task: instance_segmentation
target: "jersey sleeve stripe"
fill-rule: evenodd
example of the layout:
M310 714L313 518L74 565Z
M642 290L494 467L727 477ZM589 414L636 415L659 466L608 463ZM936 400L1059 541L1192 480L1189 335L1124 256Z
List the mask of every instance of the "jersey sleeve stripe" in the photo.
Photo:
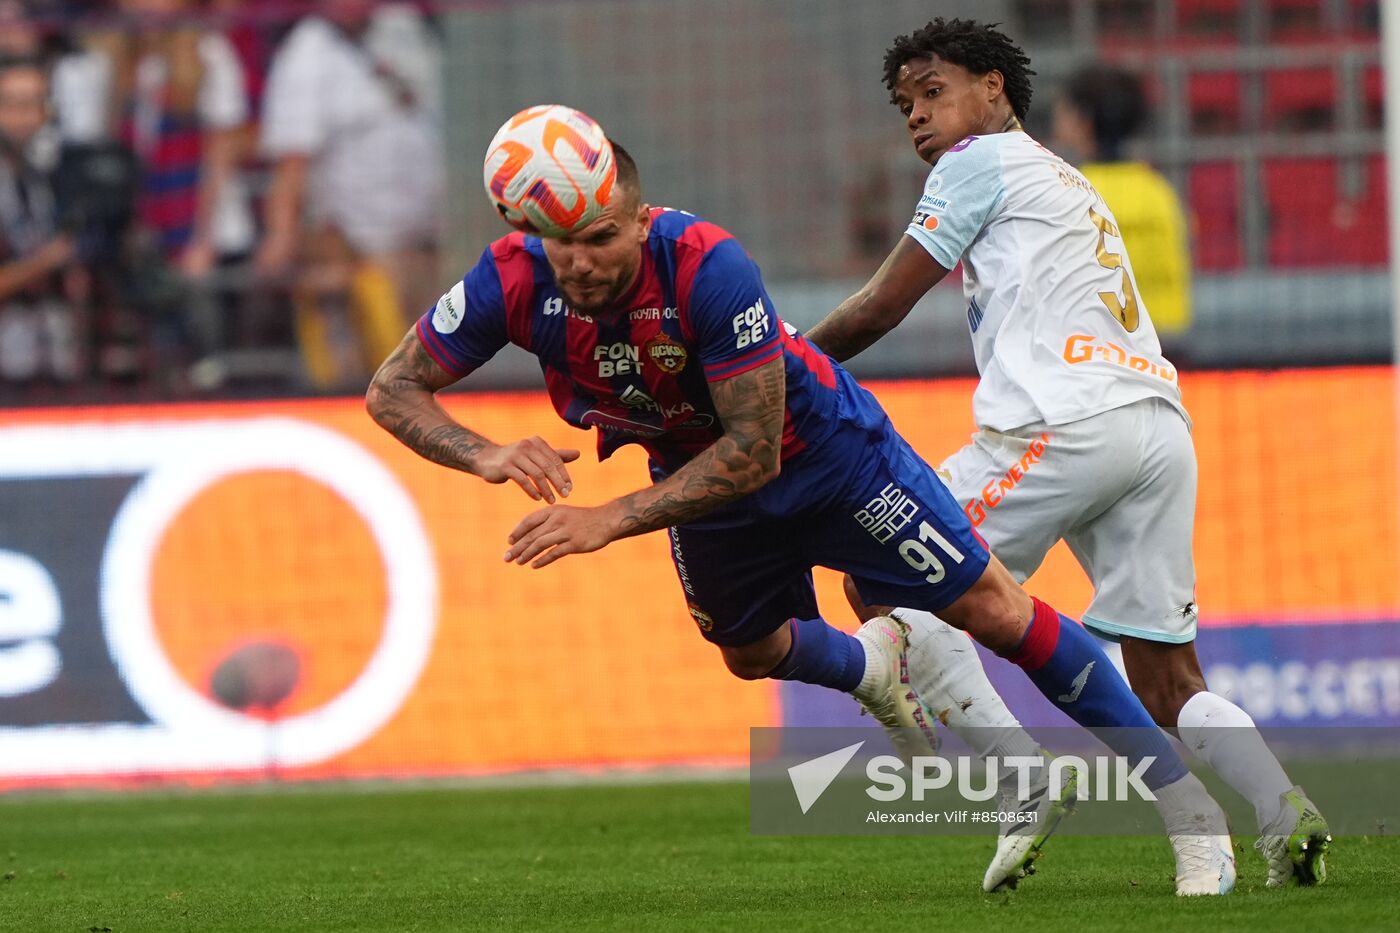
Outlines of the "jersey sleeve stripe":
M534 294L534 260L523 233L513 233L493 243L491 250L500 289L500 303L505 309L507 333L511 342L527 350L533 346L533 315L532 298Z
M427 315L418 320L416 328L419 339L429 356L447 373L459 377L469 374L475 367L456 357L429 323Z
M732 234L717 225L704 221L696 221L688 226L676 240L676 294L679 307L688 309L695 279L703 262L708 257L715 246L722 242L733 239Z
M780 357L783 352L783 346L780 340L774 340L742 356L705 365L704 370L707 379L713 381L731 378L770 362Z

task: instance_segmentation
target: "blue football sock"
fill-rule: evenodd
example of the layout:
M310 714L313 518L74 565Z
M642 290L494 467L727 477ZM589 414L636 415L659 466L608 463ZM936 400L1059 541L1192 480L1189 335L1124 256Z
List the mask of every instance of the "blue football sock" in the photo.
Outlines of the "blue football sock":
M820 618L809 620L790 620L792 643L789 652L767 676L774 679L799 681L828 687L850 693L861 683L865 669L865 649L856 638L832 627Z
M1020 646L1009 656L1052 703L1133 764L1150 755L1156 759L1143 774L1144 784L1154 790L1174 782L1188 773L1183 761L1094 639L1084 628L1034 597L1034 616Z

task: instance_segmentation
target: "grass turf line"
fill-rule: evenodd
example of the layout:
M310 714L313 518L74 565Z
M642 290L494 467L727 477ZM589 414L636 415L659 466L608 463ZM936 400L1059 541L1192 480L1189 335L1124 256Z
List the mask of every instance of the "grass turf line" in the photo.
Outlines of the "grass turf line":
M1035 875L1011 895L984 896L978 886L992 847L991 837L769 838L748 835L744 784L670 784L657 786L405 791L299 790L285 794L196 794L88 799L14 798L0 804L0 931L91 931L458 931L471 929L682 930L750 928L850 930L869 925L967 931L1022 925L1033 930L1276 930L1324 924L1337 929L1394 928L1400 920L1392 884L1400 874L1400 839L1359 837L1337 840L1328 885L1312 890L1265 891L1263 862L1250 850L1238 852L1242 878L1234 896L1181 900L1172 895L1170 850L1164 838L1055 838Z

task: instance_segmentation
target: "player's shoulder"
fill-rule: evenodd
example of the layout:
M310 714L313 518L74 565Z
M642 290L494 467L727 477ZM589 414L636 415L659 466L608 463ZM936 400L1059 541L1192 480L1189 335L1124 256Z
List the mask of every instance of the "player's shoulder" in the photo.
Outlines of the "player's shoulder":
M950 147L940 158L935 167L944 167L954 164L975 164L1000 159L1002 150L1011 142L1010 136L1024 136L1024 134L995 133L983 135L969 135Z
M934 169L941 170L955 169L966 172L1001 168L1008 159L1057 160L1057 156L1028 134L1021 131L1009 131L992 134L968 136L950 148L939 160Z
M515 264L533 264L536 258L543 256L543 247L539 238L527 235L521 232L513 232L494 241L488 246L483 261L488 257L496 266Z
M995 187L1002 175L1003 159L1002 151L1010 142L1005 138L1013 134L1007 133L975 135L966 137L948 149L932 167L925 183L925 196L937 196L941 188L952 185L964 186L970 184L981 187L991 184Z
M654 243L680 250L696 251L702 254L708 254L724 243L738 244L736 238L727 230L692 213L674 208L652 208L650 237Z
M1007 141L1001 138L1011 134L1001 133L983 136L975 135L966 137L946 151L931 168L925 182L918 210L923 215L946 212L958 205L963 209L998 200L1004 190L1002 149Z
M491 242L483 251L478 261L464 276L471 294L485 306L503 307L510 313L519 313L529 305L541 279L540 268L545 261L542 245L538 238L515 232Z

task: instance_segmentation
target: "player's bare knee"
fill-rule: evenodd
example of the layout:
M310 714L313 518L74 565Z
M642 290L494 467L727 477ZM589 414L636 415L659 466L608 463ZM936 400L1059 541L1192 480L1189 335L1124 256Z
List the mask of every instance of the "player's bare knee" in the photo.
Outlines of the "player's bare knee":
M765 678L772 669L772 665L766 667L761 664L756 664L741 657L737 657L727 652L723 656L728 670L735 676L743 680L759 680Z
M787 652L787 646L765 641L743 646L721 646L721 653L727 668L735 676L744 680L758 680L766 678L784 658Z
M939 612L939 617L955 627L966 631L987 648L1002 654L1012 651L1021 641L1033 611L1030 599L1005 569L994 560L976 583L952 604Z

